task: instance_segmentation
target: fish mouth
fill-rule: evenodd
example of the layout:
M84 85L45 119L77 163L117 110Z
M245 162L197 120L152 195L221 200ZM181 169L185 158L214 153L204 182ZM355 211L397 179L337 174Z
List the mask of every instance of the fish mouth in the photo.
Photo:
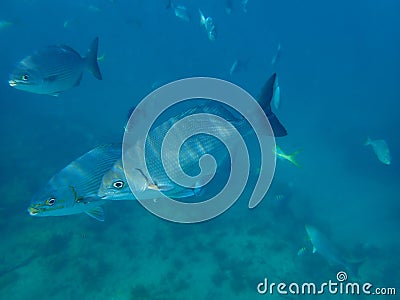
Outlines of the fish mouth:
M8 82L11 87L13 87L17 85L17 81L13 80L9 80L9 82Z
M37 215L39 212L39 210L33 207L29 207L28 210L29 214L32 216Z

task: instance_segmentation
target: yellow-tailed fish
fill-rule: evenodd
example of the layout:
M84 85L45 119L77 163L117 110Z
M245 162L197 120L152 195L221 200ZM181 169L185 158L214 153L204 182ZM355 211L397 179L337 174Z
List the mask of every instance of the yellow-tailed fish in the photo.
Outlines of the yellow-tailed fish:
M274 151L278 159L286 160L298 167L301 167L301 165L297 162L295 158L297 155L297 154L301 152L303 150L299 150L291 154L285 154L281 148L277 145L276 144L276 149L275 147Z
M29 214L33 216L59 216L85 213L98 220L104 221L104 214L101 206L105 201L96 195L103 176L121 156L121 152L122 148L121 144L112 144L98 147L88 152L72 162L51 178L44 188L37 193L31 200L28 210Z

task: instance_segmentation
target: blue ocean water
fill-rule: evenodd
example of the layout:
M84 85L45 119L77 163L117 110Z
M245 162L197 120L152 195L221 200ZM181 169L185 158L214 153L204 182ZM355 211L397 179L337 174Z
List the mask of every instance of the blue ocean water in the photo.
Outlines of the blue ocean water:
M208 299L309 298L304 295L258 294L256 285L267 277L270 282L325 282L336 279L338 268L311 251L304 224L314 224L349 260L362 262L358 275L348 281L371 282L373 286L400 289L399 231L400 225L399 183L400 179L398 119L400 92L400 34L398 1L271 1L249 0L244 11L242 1L213 1L183 0L172 3L186 7L191 19L187 22L175 16L172 9L166 9L168 1L121 0L85 1L3 0L0 4L0 19L13 24L0 27L0 53L1 137L0 228L3 238L0 244L0 299ZM281 107L275 112L290 134L276 141L288 153L303 149L296 158L303 167L299 168L278 159L274 181L264 201L254 209L247 209L247 193L226 213L208 222L188 225L167 222L149 213L136 202L119 202L106 205L106 221L101 223L83 214L59 217L35 218L28 215L26 209L32 196L57 172L80 155L101 144L122 141L127 111L155 88L174 80L196 76L215 77L231 81L257 96L266 80L273 72L277 72L281 89ZM80 85L57 97L21 92L7 85L8 76L18 61L40 47L56 44L69 45L83 55L94 36L100 36L99 54L105 57L99 63L104 79L101 83L86 72ZM387 140L392 156L392 163L388 166L378 161L371 148L363 145L367 137ZM211 42L201 24L198 9L215 21L217 39ZM248 62L246 67L230 74L230 68L236 59ZM324 294L323 299L355 299L360 296ZM280 43L282 51L275 65L270 64ZM297 255L302 246L307 249L303 255ZM232 4L231 14L226 11L228 3ZM275 195L284 195L282 203Z

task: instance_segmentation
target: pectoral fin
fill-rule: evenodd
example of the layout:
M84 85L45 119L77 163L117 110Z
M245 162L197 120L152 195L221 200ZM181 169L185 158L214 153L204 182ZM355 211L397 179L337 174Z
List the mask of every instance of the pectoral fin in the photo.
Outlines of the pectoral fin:
M166 192L171 191L174 187L171 185L159 185L151 183L148 184L148 189L155 190L162 192Z
M178 192L173 193L170 195L174 198L184 198L191 197L196 195L194 190L189 188L187 189L185 189Z
M75 86L79 86L83 76L83 72L82 72L77 80L74 85Z
M52 75L50 76L49 76L45 78L44 79L44 80L49 82L53 82L57 80L57 75Z
M104 213L104 211L102 207L99 206L85 212L87 215L99 221L104 222L105 218Z

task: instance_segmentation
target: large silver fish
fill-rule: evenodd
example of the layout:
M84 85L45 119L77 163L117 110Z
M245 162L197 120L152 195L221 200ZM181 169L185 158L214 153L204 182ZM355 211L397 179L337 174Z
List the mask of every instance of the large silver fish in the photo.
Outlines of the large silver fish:
M342 267L351 273L352 275L357 276L358 274L358 269L362 262L351 262L345 259L343 254L318 230L314 227L309 225L304 225L310 240L313 246L313 253L319 253L322 257L326 259L330 265Z
M28 211L33 216L59 216L85 213L98 220L104 221L104 214L101 206L105 201L97 196L97 192L103 176L121 156L122 146L119 144L112 144L98 147L88 152L71 163L51 178L45 187L32 198Z
M206 113L219 116L233 124L237 129L249 132L250 128L243 117L234 115L224 107L211 101L204 105L200 105L186 111L168 120L150 131L146 141L146 157L147 167L151 176L144 173L144 166L138 165L127 173L134 185L129 186L123 166L121 161L116 162L112 169L104 175L97 195L106 200L136 200L130 189L140 195L140 199L154 199L159 194L154 191L160 191L169 197L176 198L183 198L197 195L202 191L196 186L186 188L176 185L167 175L161 161L161 145L166 134L173 124L188 116L199 113ZM208 135L195 135L184 143L180 150L179 162L183 170L188 174L193 176L199 173L199 158L210 152L220 162L219 166L223 166L227 153L224 145ZM264 87L259 102L269 120L275 136L283 136L287 134L286 130L272 112L270 105L273 93L273 85L277 74L273 74ZM232 138L233 134L230 130L221 130L222 126L216 122L207 122L208 130L214 131L218 137ZM136 150L133 146L130 152L132 160L143 155L142 150L139 146ZM180 170L174 165L170 165L171 175L177 175ZM178 133L176 137L179 141L179 135L184 133ZM205 182L198 182L199 187ZM203 181L207 181L207 173Z
M146 142L146 157L147 167L151 174L145 174L145 166L137 165L130 171L128 175L124 171L121 159L117 161L111 170L104 175L98 193L101 198L108 200L136 200L130 189L134 189L135 193L141 195L140 199L156 199L159 191L172 198L183 198L194 196L199 193L199 189L195 186L188 188L176 185L169 177L166 173L161 158L161 145L166 134L173 124L186 117L194 114L203 113L207 113L221 116L233 123L243 121L239 119L235 120L232 114L220 105L215 104L211 105L201 105L197 106L169 119L149 132ZM219 158L219 161L223 161L228 152L224 151L221 143L217 143L213 138L205 135L197 135L184 143L180 151L180 164L184 171L188 173L199 171L198 161L205 153L210 153ZM132 147L130 153L134 162L143 155L141 147ZM208 130L219 131L221 126L214 122L209 122ZM179 169L176 165L168 166L171 171L170 175L178 176ZM129 186L126 176L130 176L130 182L134 182L134 186ZM232 132L225 131L223 133L228 139ZM178 132L176 137L178 140L183 132ZM205 182L201 181L196 184L201 185Z
M102 76L97 62L98 38L96 37L93 41L87 53L86 57L81 57L80 54L70 47L65 45L57 45L49 46L37 51L33 54L26 57L18 63L14 71L10 74L9 85L17 89L33 93L57 96L62 92L70 89L75 86L79 85L85 69L89 70L97 79L101 80Z

